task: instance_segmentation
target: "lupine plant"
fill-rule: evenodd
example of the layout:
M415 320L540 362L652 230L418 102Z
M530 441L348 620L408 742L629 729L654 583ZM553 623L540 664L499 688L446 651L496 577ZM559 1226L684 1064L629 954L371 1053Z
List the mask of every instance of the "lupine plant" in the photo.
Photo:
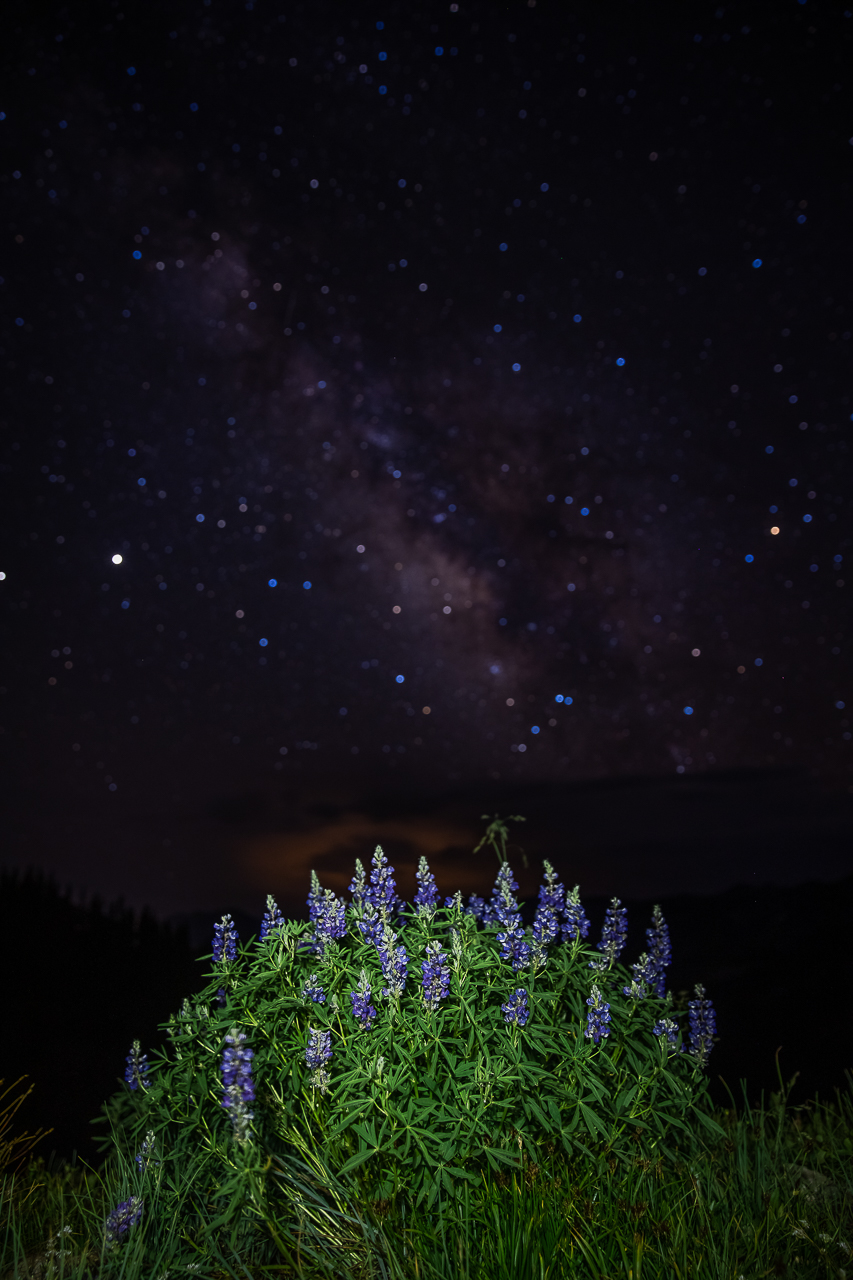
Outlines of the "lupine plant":
M136 1196L148 1206L147 1177L165 1178L168 1162L190 1147L203 1152L210 1198L242 1186L247 1212L264 1220L277 1193L275 1177L258 1172L298 1152L354 1179L368 1198L406 1193L427 1207L506 1169L555 1151L594 1167L604 1156L628 1166L637 1155L674 1161L678 1144L698 1129L717 1137L704 1074L715 1036L713 1007L700 986L690 1007L688 1035L661 982L671 955L666 923L655 907L647 952L629 969L619 961L626 940L627 912L615 898L608 909L601 938L593 948L578 888L567 891L548 862L532 927L524 927L512 869L502 860L490 900L452 896L441 906L435 879L422 858L413 905L400 901L393 869L378 845L369 872L358 862L347 901L311 877L307 922L285 920L270 897L259 941L240 945L230 916L216 924L208 985L168 1025L168 1043L145 1067L136 1044L128 1058L127 1088L107 1108L121 1146L142 1173ZM116 1209L122 1231L136 1206Z

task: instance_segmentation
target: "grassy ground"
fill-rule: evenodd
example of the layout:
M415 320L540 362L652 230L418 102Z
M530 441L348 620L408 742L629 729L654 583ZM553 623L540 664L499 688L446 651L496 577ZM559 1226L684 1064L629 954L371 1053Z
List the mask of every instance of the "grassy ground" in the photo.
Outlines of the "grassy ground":
M180 1221L153 1233L143 1220L111 1248L104 1243L104 1223L116 1200L107 1168L53 1167L35 1159L4 1181L0 1235L1 1279L50 1280L54 1277L135 1280L176 1280L180 1277L339 1277L354 1280L385 1277L401 1280L551 1280L569 1276L587 1279L757 1280L764 1277L831 1277L853 1280L853 1078L828 1101L789 1106L784 1087L756 1108L744 1101L716 1114L727 1136L716 1145L700 1144L675 1167L638 1158L628 1173L604 1162L583 1168L555 1155L485 1183L460 1202L442 1204L434 1214L414 1214L405 1197L360 1205L352 1187L290 1169L291 1220L259 1225L250 1255L229 1253L226 1231L186 1234Z

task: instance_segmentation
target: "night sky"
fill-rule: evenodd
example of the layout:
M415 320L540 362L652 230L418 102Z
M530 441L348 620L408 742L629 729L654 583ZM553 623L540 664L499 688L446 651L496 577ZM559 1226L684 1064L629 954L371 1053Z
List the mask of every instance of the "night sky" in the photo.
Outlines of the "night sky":
M2 451L2 710L7 861L168 913L235 904L260 912L266 890L303 900L311 864L339 889L378 838L397 859L404 893L420 851L436 857L441 888L481 889L494 862L466 860L485 812L529 812L547 795L548 830L567 857L583 810L590 834L569 873L596 892L705 891L759 878L843 875L850 851L825 856L814 825L832 809L853 831L850 714L851 467L851 11L831 2L664 6L514 0L510 3L87 2L85 6L12 4L6 13L0 120ZM717 823L728 854L713 870L699 839L751 777L764 797L762 866L745 863L743 825ZM647 850L642 859L595 856L595 833L617 809ZM698 795L682 825L694 852L655 861L668 815ZM798 833L784 870L773 864L782 829ZM800 828L784 807L797 794L814 797Z

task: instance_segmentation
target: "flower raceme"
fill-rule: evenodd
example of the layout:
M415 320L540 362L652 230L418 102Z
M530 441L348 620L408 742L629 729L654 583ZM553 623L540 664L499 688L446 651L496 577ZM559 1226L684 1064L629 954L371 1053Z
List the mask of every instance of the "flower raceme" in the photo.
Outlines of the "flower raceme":
M408 972L408 958L405 948L397 943L397 934L386 924L383 929L381 942L377 946L383 976L388 984L382 991L383 996L398 999L403 993Z
M330 941L343 938L347 933L346 916L346 904L337 898L332 890L328 889L323 892L322 898L316 908L315 928L312 942L313 948L322 959Z
M665 994L665 981L664 970L671 962L672 955L669 931L659 905L655 905L653 909L653 920L652 927L646 930L646 935L649 945L649 957L656 974L654 981L655 995L662 999Z
M213 953L213 960L215 964L232 963L236 958L239 936L230 914L225 914L219 923L214 925Z
M371 989L366 971L362 968L357 990L351 990L350 995L353 1015L365 1030L370 1030L377 1015L375 1007L370 1001Z
M432 941L427 944L427 957L422 963L422 986L424 1003L428 1009L435 1010L443 999L447 998L450 986L450 969L447 963L447 957L438 941Z
M432 919L439 901L439 895L434 875L429 868L426 858L421 856L416 876L418 887L414 899L414 904L417 909L418 915L427 919Z
M705 989L700 983L695 986L696 999L688 1003L691 1052L697 1057L700 1065L704 1066L715 1040L716 1018L712 1003L706 997Z
M587 937L590 927L590 923L580 902L578 885L576 885L570 894L566 894L564 910L564 923L562 927L561 939L564 943Z
M398 913L401 904L397 891L393 868L389 864L380 845L377 845L372 860L372 866L369 885L366 891L366 900L370 902L378 914L385 914L389 920Z
M312 973L302 989L302 999L318 1004L324 1004L326 1001L326 996L323 988L316 973Z
M106 1237L108 1245L114 1245L122 1236L139 1223L144 1205L144 1200L134 1196L127 1200L119 1203L109 1215L106 1221Z
M604 958L590 961L590 967L600 971L610 969L624 948L627 935L627 910L621 906L620 900L614 896L606 913L601 939L596 948L604 952Z
M501 945L501 958L510 961L514 972L518 972L529 964L531 949L530 945L525 939L525 933L520 922L520 909L514 894L518 887L508 863L502 863L496 879L491 904L494 917L502 928L497 934L497 940Z
M611 1017L609 1003L603 1002L601 993L597 985L593 984L591 994L586 1001L589 1007L587 1026L585 1030L585 1036L598 1044L602 1038L610 1035L609 1025Z
M527 1023L529 1017L528 992L523 988L517 988L505 1003L501 1005L501 1010L504 1016L505 1023L512 1024L522 1027Z
M135 1163L141 1172L145 1172L151 1166L159 1165L160 1161L155 1157L156 1139L154 1132L150 1130L146 1134L139 1151L135 1157Z
M262 920L259 938L262 941L273 936L273 932L285 924L284 918L275 900L272 895L267 895L266 903L267 909Z
M126 1058L125 1080L133 1092L141 1086L145 1090L151 1085L148 1076L149 1069L146 1055L141 1054L140 1042L135 1040L129 1053Z
M235 1136L240 1143L248 1140L251 1122L254 1117L247 1104L255 1099L252 1071L253 1050L245 1047L246 1035L235 1026L225 1038L226 1046L222 1054L221 1071L223 1094L221 1105L229 1112Z
M331 1037L331 1031L311 1027L309 1031L308 1044L305 1051L305 1058L306 1064L311 1070L310 1085L324 1094L328 1091L330 1080L329 1074L325 1069L325 1064L332 1060Z

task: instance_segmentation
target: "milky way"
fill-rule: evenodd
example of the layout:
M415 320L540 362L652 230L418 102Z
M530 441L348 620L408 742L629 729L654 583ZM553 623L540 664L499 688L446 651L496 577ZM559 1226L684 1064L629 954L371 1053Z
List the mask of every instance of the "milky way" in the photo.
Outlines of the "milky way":
M490 6L388 10L317 4L278 15L264 8L103 6L75 26L64 13L18 33L5 118L4 362L7 369L5 627L15 660L4 723L26 784L42 773L102 806L207 796L253 784L294 789L550 780L795 764L841 779L849 775L846 561L849 555L849 298L833 258L850 210L836 58L852 24L791 12L773 38L799 55L813 114L799 121L794 91L766 45L772 9L748 26L709 9L695 29L643 29L545 14L533 4L501 16Z

